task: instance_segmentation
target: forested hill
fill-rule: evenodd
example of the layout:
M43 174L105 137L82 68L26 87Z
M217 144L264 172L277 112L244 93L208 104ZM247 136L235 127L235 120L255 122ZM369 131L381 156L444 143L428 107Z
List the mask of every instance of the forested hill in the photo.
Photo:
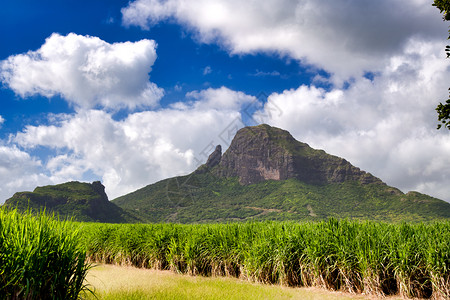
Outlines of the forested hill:
M93 184L73 181L57 185L53 185L38 187L32 192L18 192L4 202L6 207L22 210L31 209L35 211L45 210L50 213L54 213L63 218L73 218L79 221L120 223L127 222L134 222L138 220L132 216L121 208L109 201L105 191L105 187L98 181L91 183Z

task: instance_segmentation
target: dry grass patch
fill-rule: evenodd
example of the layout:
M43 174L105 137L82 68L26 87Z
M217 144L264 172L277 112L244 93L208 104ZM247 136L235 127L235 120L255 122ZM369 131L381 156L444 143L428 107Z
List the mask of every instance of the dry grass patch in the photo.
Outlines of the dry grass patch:
M98 299L197 299L319 299L377 299L373 297L365 297L361 295L353 295L340 292L333 292L317 288L291 288L274 285L266 285L253 283L233 278L192 276L176 274L170 271L162 271L102 264L94 267L88 274L86 282L92 286ZM95 298L90 295L86 295L90 300Z

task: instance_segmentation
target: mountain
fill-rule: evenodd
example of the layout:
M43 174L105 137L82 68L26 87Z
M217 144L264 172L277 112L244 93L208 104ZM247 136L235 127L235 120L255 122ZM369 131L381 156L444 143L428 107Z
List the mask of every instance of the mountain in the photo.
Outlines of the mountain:
M211 162L209 157L206 167L217 167L211 172L221 178L238 177L240 183L246 185L258 183L268 180L285 180L291 178L295 178L302 182L319 185L335 183L341 183L347 181L358 181L363 184L374 183L383 184L381 180L353 166L344 159L327 154L323 151L313 149L306 144L295 140L289 132L263 124L256 127L247 127L242 129L237 133L228 150L221 158L216 153L219 148L212 154L218 157Z
M450 218L450 203L416 192L402 193L399 189L389 186L380 179L354 166L344 159L313 148L294 139L289 132L265 124L257 126L244 128L238 131L223 156L220 144L209 157L206 163L189 175L166 179L113 200L114 204L137 215L142 220L150 222L220 222L254 220L317 220L330 217L383 220L388 221L426 221Z
M98 181L91 183L83 183L74 181L57 185L53 185L38 187L32 192L18 192L5 202L4 206L21 210L31 209L37 211L42 210L45 206L46 212L53 212L64 218L71 217L78 221L120 223L137 221L133 216L109 201L105 191L105 187Z

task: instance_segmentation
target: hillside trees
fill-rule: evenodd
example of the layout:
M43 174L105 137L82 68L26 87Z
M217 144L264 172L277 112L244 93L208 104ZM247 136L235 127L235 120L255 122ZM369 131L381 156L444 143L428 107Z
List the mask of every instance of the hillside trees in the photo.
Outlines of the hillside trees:
M437 126L438 130L443 126L450 130L450 94L448 99L446 100L445 104L439 103L435 110L438 112L438 120L442 123ZM432 5L437 7L443 15L443 21L450 21L450 0L435 0ZM447 45L445 50L447 54L448 59L450 56L450 46ZM449 31L449 35L448 39L450 39L450 29ZM449 90L450 92L450 87Z

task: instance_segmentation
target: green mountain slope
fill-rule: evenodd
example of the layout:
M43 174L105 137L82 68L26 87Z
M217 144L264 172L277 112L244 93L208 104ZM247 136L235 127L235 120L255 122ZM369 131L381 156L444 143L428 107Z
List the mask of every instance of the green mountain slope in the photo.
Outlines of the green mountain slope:
M450 203L415 192L404 194L399 190L389 186L376 177L353 166L344 159L330 155L321 150L316 150L296 140L286 131L266 125L242 128L236 135L229 148L222 156L220 146L213 152L206 163L190 175L171 178L153 184L113 200L115 204L138 215L143 220L150 222L220 222L254 220L316 220L330 217L368 219L391 221L426 221L450 218Z
M113 200L115 204L125 209L134 211L143 221L152 222L176 222L185 223L220 222L255 220L318 220L330 217L380 220L387 221L428 221L450 218L450 206L447 202L414 192L399 195L397 191L374 184L365 185L353 181L323 185L306 184L296 179L289 179L281 181L271 180L249 185L241 185L237 178L218 178L208 172L203 174L194 173L187 176L182 176L164 180Z
M99 182L88 183L74 182L68 182L63 184L38 187L32 192L20 192L15 194L5 202L4 206L21 210L31 209L37 211L41 210L45 208L47 212L53 212L64 218L71 217L78 221L97 222L110 222L117 223L138 221L135 218L121 208L110 202L104 190L104 186Z

